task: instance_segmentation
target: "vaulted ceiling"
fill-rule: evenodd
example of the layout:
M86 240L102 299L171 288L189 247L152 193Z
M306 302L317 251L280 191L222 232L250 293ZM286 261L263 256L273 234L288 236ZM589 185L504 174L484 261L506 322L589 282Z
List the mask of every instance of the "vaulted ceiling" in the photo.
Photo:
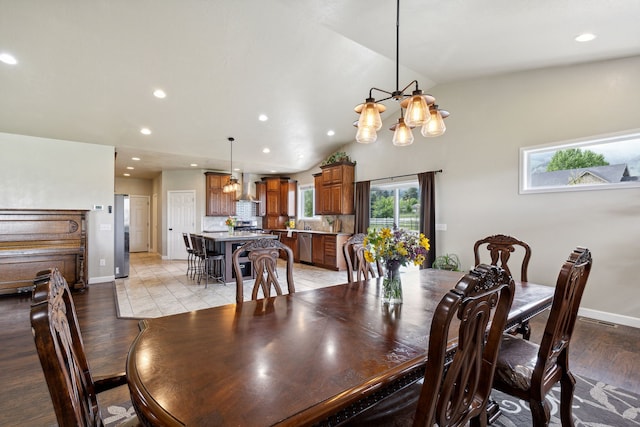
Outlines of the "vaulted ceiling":
M354 106L362 102L372 86L393 90L396 83L396 2L389 0L135 0L0 0L0 52L10 52L19 62L15 65L0 64L0 132L21 134L116 146L116 175L150 178L161 170L197 168L229 170L229 135L234 137L233 167L252 174L293 173L311 168L340 147L354 140ZM402 0L400 10L400 87L417 78L422 89L438 97L437 85L482 76L629 56L640 55L640 2L621 0L487 0ZM587 31L598 35L589 43L576 43L574 37ZM163 100L152 95L159 87L168 94ZM399 107L388 103L387 118ZM151 130L150 136L139 133L143 126ZM257 119L261 113L269 117L267 121ZM437 100L446 109L446 99Z

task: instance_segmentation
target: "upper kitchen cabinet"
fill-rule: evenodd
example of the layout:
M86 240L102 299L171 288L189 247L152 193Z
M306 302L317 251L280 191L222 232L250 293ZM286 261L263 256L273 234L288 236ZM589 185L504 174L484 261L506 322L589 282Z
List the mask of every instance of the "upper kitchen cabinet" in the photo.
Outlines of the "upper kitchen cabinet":
M316 199L316 214L327 215L339 215L354 214L354 185L355 163L345 161L329 165L321 166L322 173L314 175L314 179Z
M267 195L266 184L263 180L255 182L256 190L256 200L260 203L257 203L257 216L265 216L266 214Z
M236 214L236 204L235 199L236 195L234 192L228 193L224 193L223 186L229 183L230 175L228 174L212 172L206 172L206 216L232 216Z

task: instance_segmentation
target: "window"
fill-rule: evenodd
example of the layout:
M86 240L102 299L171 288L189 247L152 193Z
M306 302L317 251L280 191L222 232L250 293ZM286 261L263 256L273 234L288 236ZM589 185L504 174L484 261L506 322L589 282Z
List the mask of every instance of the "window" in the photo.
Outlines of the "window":
M299 219L310 219L314 218L315 206L315 193L314 184L304 185L299 186L299 198L298 196L299 204L298 210L299 214Z
M401 228L409 230L419 231L420 198L419 193L419 188L417 180L398 182L374 185L371 185L370 196L370 227L377 228L387 227L392 228L394 224Z
M531 193L638 187L640 183L640 133L634 131L621 134L592 137L587 139L568 141L542 146L521 148L520 165L520 194Z

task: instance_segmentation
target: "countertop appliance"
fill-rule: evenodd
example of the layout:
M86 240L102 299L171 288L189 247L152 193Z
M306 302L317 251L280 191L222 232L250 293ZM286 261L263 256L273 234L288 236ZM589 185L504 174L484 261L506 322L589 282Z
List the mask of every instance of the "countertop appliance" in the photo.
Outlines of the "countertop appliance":
M312 234L310 233L298 232L299 256L300 262L309 263L310 265L313 261L312 256Z

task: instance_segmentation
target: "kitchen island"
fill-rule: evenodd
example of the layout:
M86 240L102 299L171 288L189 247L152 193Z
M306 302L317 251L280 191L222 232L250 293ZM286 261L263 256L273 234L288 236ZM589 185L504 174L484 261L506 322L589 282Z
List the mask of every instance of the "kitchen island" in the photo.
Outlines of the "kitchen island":
M236 231L231 234L226 231L224 232L203 232L202 235L207 242L207 250L214 252L224 254L225 268L225 279L226 283L235 281L235 275L233 271L232 254L235 249L250 241L260 239L276 239L278 236L271 234L259 233L248 231ZM243 278L250 279L254 277L252 262L245 256L240 256L239 261L243 274Z

